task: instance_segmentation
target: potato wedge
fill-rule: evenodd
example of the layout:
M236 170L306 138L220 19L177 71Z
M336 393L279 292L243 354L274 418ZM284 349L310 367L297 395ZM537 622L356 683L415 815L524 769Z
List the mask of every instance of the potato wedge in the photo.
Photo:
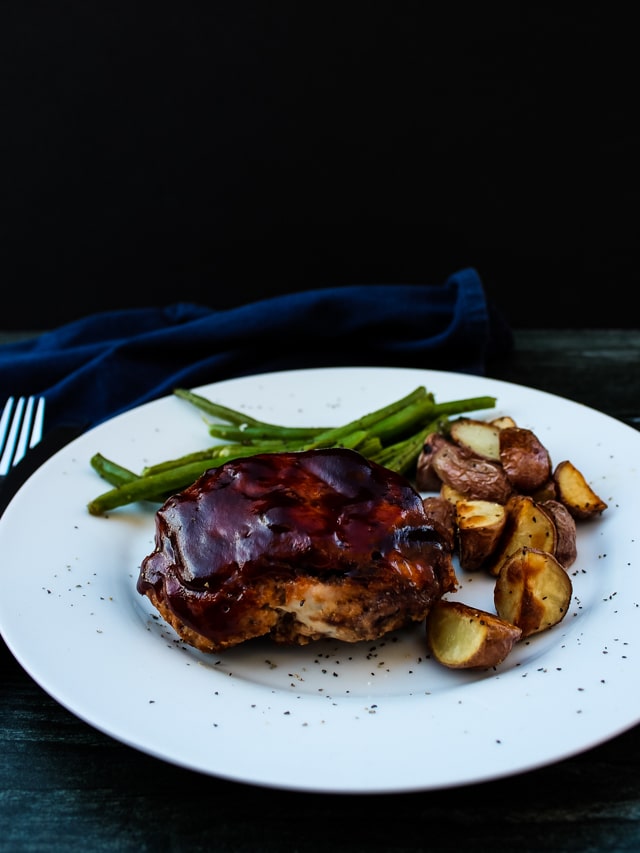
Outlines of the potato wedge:
M575 520L564 504L555 500L547 500L540 504L543 510L550 515L555 524L557 534L554 555L565 569L571 566L577 558L577 529Z
M529 429L517 427L509 427L498 430L499 444L499 458L505 473L515 491L526 494L530 494L541 487L551 478L552 470L551 458L546 448L533 432Z
M467 448L477 455L494 461L499 462L500 458L499 428L489 422L466 417L462 417L452 421L450 428L450 438L459 445Z
M589 485L581 472L570 461L566 460L558 463L552 475L557 487L557 499L566 506L568 510L575 519L582 520L588 519L600 514L608 507L607 503L598 496Z
M469 500L458 500L455 505L455 514L457 529L458 550L460 566L466 570L475 570L481 568L493 553L496 547L506 523L507 513L505 506L496 502L481 500Z
M522 495L514 495L507 504L507 519L500 542L487 564L488 571L495 576L499 574L503 564L511 555L524 547L536 549L554 554L556 549L557 533L555 524L551 518L531 497Z
M468 498L489 500L504 504L514 491L500 464L478 456L468 449L450 442L440 446L435 452L431 460L432 467L441 480L460 492Z
M547 552L524 547L509 558L503 565L494 586L494 602L498 616L520 628L524 638L548 629L562 621L568 612L573 592L571 579L554 555Z
M440 599L432 607L426 621L427 645L433 656L438 662L452 669L487 668L496 666L503 662L522 635L521 629L496 615L456 601Z

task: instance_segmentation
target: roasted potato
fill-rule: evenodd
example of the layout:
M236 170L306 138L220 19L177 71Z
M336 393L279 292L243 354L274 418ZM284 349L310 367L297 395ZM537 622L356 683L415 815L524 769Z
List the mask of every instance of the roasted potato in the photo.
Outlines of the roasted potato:
M421 451L418 457L415 476L415 481L417 489L424 492L436 492L440 490L442 482L432 463L435 453L442 447L449 443L446 437L439 433L431 433L426 437Z
M564 504L555 500L547 500L540 504L543 510L550 515L555 525L557 534L554 555L565 569L571 566L577 558L577 529L575 520Z
M431 459L431 466L442 481L463 494L466 498L489 500L504 504L512 494L513 488L500 464L479 456L468 449L448 441L437 449Z
M489 422L466 417L461 417L451 422L450 431L451 439L459 445L467 448L477 455L496 462L500 462L500 446L499 437L500 429L495 425Z
M536 502L541 503L548 500L557 500L557 488L552 476L546 481L546 482L536 489L531 492L530 495Z
M501 568L494 587L494 604L499 617L519 627L524 638L545 630L559 623L567 614L573 592L571 579L556 557L549 552L523 547L517 552L511 555Z
M426 621L428 647L435 660L452 669L487 668L502 662L518 640L549 629L563 620L570 606L574 588L567 570L577 559L577 522L600 514L608 507L571 462L563 461L553 469L549 452L532 430L519 427L511 416L502 416L486 422L463 416L450 422L448 431L429 435L419 461L417 483L419 490L439 492L438 498L424 500L436 529L449 533L453 513L453 550L457 552L461 569L468 571L482 569L495 577L493 596L496 614L445 598L434 605ZM450 548L452 539L444 537Z
M466 496L457 490L445 483L442 483L440 487L440 496L454 505L460 500L467 500Z
M493 419L490 422L492 425L501 429L508 427L513 427L518 426L516 422L512 417L504 415Z
M496 576L500 573L502 566L511 555L524 547L536 549L554 554L556 549L557 533L556 526L550 515L545 512L531 497L523 495L513 495L506 507L507 517L501 539L495 551L488 561L487 568L491 575Z
M454 504L442 497L430 496L423 499L423 504L429 521L450 552L453 552L456 546L456 512Z
M496 547L506 523L507 513L505 506L496 502L481 500L458 500L455 505L455 517L456 521L458 550L460 566L465 570L475 570L481 568L493 553Z
M426 622L427 644L434 658L440 663L452 669L487 668L496 666L504 661L522 634L521 629L496 615L462 603L441 598L432 607Z
M552 475L557 487L557 499L564 504L575 519L582 520L588 519L601 514L607 507L607 503L598 496L589 485L581 472L568 460L558 463Z
M514 490L521 493L530 494L541 487L551 478L552 470L551 458L546 448L532 430L519 427L509 427L498 430L499 446L499 458L505 473Z

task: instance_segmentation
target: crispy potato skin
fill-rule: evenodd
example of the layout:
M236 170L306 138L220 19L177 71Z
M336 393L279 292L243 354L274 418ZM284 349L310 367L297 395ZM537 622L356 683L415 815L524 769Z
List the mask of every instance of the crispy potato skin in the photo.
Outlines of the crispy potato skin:
M437 433L432 433L426 437L417 461L416 474L415 476L417 489L422 492L436 492L440 490L442 481L433 466L433 459L437 451L448 443L447 439L441 434Z
M551 553L525 547L510 557L502 567L494 588L494 602L498 616L519 627L524 638L548 629L562 621L568 612L573 591L571 579L559 562Z
M569 568L577 560L577 528L575 520L565 505L556 500L546 500L540 504L543 510L549 514L555 525L557 534L554 554L564 568Z
M557 487L552 475L544 484L531 492L530 496L539 503L543 503L546 501L557 500Z
M509 481L515 490L525 494L529 494L540 488L551 478L552 468L551 459L547 450L537 437L531 430L519 427L508 427L499 431L499 455L502 466Z
M426 628L428 646L434 658L443 665L453 669L474 669L495 667L504 661L522 634L521 629L492 613L458 602L445 599L440 599L433 605L427 618Z
M456 546L456 512L455 507L451 502L440 496L429 496L423 499L423 503L428 521L434 528L437 532L446 548L452 553Z
M481 499L503 503L507 501L513 492L513 488L500 464L479 456L466 448L448 442L439 447L432 456L431 465L441 480L471 499Z

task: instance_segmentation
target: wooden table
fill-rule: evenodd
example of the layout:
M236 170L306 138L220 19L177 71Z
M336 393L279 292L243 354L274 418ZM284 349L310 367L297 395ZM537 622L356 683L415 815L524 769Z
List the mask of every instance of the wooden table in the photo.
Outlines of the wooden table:
M508 779L444 791L390 795L329 795L285 792L218 780L166 764L99 733L50 698L23 670L4 646L0 648L0 851L220 851L310 853L322 851L413 853L420 850L581 851L640 849L640 726L573 758ZM508 363L490 365L490 375L545 390L589 405L638 427L640 423L640 331L592 330L516 331L516 352ZM629 684L629 702L639 702L637 684ZM0 344L16 337L0 336Z

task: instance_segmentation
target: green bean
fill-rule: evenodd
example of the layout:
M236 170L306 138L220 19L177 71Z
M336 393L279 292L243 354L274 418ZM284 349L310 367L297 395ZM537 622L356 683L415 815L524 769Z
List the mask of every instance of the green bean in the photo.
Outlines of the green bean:
M465 398L452 401L434 404L432 412L433 416L444 415L449 417L456 414L461 414L472 411L477 411L494 408L497 401L495 397L484 395L479 397Z
M417 426L424 424L425 420L431 418L435 405L432 397L428 397L423 400L419 400L409 405L405 409L390 414L371 425L369 432L371 436L377 436L383 444L398 440L414 432Z
M403 474L407 474L414 468L427 436L434 432L445 432L449 422L446 416L440 415L417 433L397 443L384 447L372 457L377 463Z
M91 457L90 464L99 475L113 486L119 486L131 481L137 479L137 475L128 469L121 466L104 456L100 453L96 453Z
M364 456L401 473L410 475L429 432L447 430L450 417L455 414L495 407L495 397L483 396L436 403L433 394L420 385L404 397L339 427L325 428L290 427L263 422L237 411L213 402L185 389L176 389L175 394L213 416L226 421L226 425L211 425L223 442L176 458L145 467L140 476L97 453L91 459L92 468L113 488L90 501L88 507L90 514L100 515L112 509L139 501L160 502L191 484L207 470L229 460L264 453L305 450L340 446L355 449Z
M372 435L376 434L375 425L382 423L397 414L402 418L404 410L416 403L425 399L429 400L433 399L423 386L420 386L403 398L356 419L342 426L328 429L319 435L308 445L308 449L313 449L334 446L342 441L344 437L357 430L367 429Z
M367 430L361 429L363 430L356 430L344 436L342 440L336 443L334 446L343 447L351 449L359 449L363 443L369 440L370 435ZM304 449L311 449L307 444Z
M200 451L195 451L177 458L165 461L144 467L142 471L142 476L151 476L194 463L208 460L211 466L219 464L229 458L252 455L261 452L273 452L285 449L301 449L302 445L285 444L280 441L271 441L255 445L233 444L219 444Z
M382 449L382 445L378 437L368 436L358 444L357 449L359 453L369 459L373 458L375 454L380 453Z
M411 446L417 446L416 458L417 457L425 436L434 431L442 432L447 430L450 416L471 411L493 408L496 403L496 397L480 396L478 397L461 399L443 403L424 404L411 413L407 420L406 426L415 428L416 424L422 426L417 432L406 437ZM402 435L402 429L394 430L390 418L388 423L380 423L374 430L380 437L390 458L393 459L395 453L394 448L403 445L402 441L398 444L384 444L397 434ZM427 417L432 419L429 424ZM426 420L428 425L424 426ZM402 466L406 469L406 465Z
M193 482L211 466L210 461L206 460L201 460L156 474L138 477L134 480L124 483L100 495L89 502L88 507L89 513L93 515L101 515L108 511L134 502L146 500L157 501L160 495L183 489L187 485Z
M326 430L326 428L287 427L279 425L254 426L250 425L245 427L236 425L211 423L208 427L209 434L213 437L229 442L249 444L253 442L261 442L269 440L278 441L296 440L307 441Z
M217 445L199 451L195 451L180 457L147 466L142 469L142 476L151 476L165 472L174 468L183 467L191 463L208 460L212 462L216 455L224 445Z
M189 402L209 414L236 427L237 432L227 427L229 438L234 441L240 441L247 437L245 432L253 438L278 438L307 439L324 431L326 427L293 427L274 424L259 420L247 414L211 401L186 389L178 388L173 390L175 395ZM217 434L218 424L209 424L210 435L225 439L225 435ZM223 426L221 433L225 431Z
M191 403L208 414L217 417L226 422L238 425L251 424L258 426L262 425L261 421L255 419L249 415L227 407L212 401L187 389L177 388L173 390L175 395Z
M144 474L121 484L93 499L88 505L89 512L93 515L100 515L107 511L135 502L147 500L158 502L167 496L187 487L208 470L233 459L255 454L247 451L246 447L236 446L234 450L229 446L224 446L225 454L219 456L217 460L206 458L171 467L152 474Z

